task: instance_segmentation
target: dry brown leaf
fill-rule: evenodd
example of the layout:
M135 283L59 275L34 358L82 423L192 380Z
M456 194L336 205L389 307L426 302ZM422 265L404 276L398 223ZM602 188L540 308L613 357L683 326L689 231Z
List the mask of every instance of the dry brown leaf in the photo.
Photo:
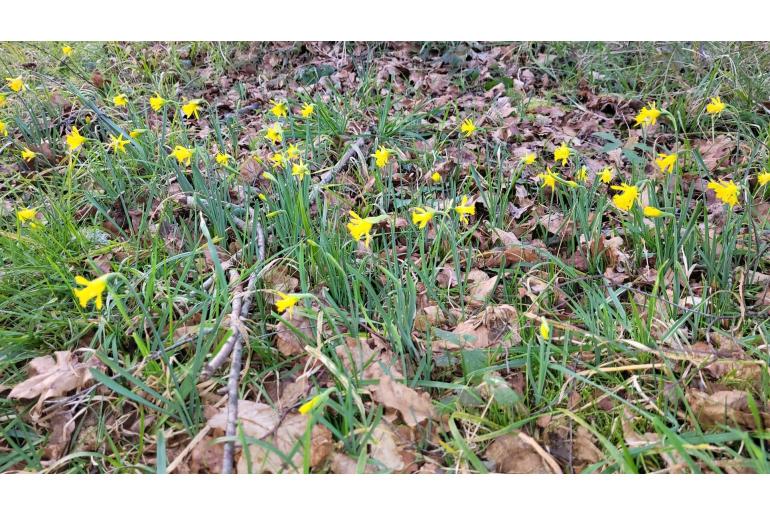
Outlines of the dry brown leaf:
M301 355L304 351L304 346L307 344L286 324L291 324L296 330L310 338L314 339L311 320L296 311L292 311L283 315L283 321L279 323L276 332L276 346L280 353L286 356Z
M518 325L518 311L510 305L489 306L477 315L459 324L451 333L456 337L456 341L440 338L433 341L433 351L485 348L498 343L503 336L510 335L505 339L515 345L521 342Z
M419 393L413 389L399 382L395 381L387 375L383 375L378 385L374 387L372 394L374 399L378 402L389 408L398 410L406 424L413 427L425 420L436 417L429 394L425 392Z
M371 458L379 462L389 472L409 473L416 470L415 455L411 448L411 442L409 437L410 431L401 431L408 428L404 426L393 426L384 420L378 426L373 429L369 448Z
M726 164L726 159L736 146L732 140L727 135L719 135L713 140L705 140L695 142L694 146L700 153L703 159L704 164L709 171L714 171L716 168Z
M518 433L504 435L495 439L486 451L485 457L494 463L495 472L502 473L527 474L549 474L553 472L541 455L537 453L535 449L519 437Z
M238 400L238 421L242 425L244 434L257 439L265 438L280 422L280 414L276 412L273 408L266 404L245 400ZM214 416L209 419L208 423L212 428L226 431L227 415L227 408L221 408Z
M731 426L738 426L745 429L757 429L757 423L749 408L747 392L732 390L719 391L711 394L692 389L687 392L686 397L699 423L706 429L719 427L720 425ZM770 413L760 405L760 414L761 422L766 427L770 426Z
M504 260L507 265L511 265L524 262L527 263L537 263L543 261L543 259L534 247L521 245L522 246L514 246L501 250L493 250L488 252L483 255L485 268L499 268Z

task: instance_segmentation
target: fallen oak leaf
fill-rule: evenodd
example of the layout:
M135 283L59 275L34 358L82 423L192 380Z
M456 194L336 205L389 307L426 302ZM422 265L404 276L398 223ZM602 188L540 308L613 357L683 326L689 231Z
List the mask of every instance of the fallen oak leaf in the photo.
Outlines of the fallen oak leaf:
M435 414L429 394L425 392L419 393L415 390L399 382L394 381L390 376L384 375L380 379L379 384L375 386L372 392L373 398L378 402L389 408L395 409L399 411L405 423L411 427L414 427L423 421L431 418L435 418Z

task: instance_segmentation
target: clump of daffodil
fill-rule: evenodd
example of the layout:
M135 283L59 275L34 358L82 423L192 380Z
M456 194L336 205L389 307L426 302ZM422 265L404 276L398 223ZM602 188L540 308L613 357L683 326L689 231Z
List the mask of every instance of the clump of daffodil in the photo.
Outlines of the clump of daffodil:
M119 134L117 138L112 134L109 135L110 142L108 143L108 147L115 153L119 152L126 153L125 147L129 142L129 140L123 138L123 134Z
M436 171L435 170L431 176L431 180L435 183L440 183L442 179L442 177L439 172Z
M741 187L731 180L727 181L721 180L719 181L710 181L708 184L708 188L714 191L717 198L724 203L728 205L732 208L738 203L738 194Z
M459 205L454 207L455 212L457 212L461 223L467 224L469 220L468 216L474 216L476 212L475 205L474 203L469 203L468 196L464 195Z
M657 122L658 117L661 115L661 111L657 109L655 102L650 102L648 105L643 107L637 115L635 119L636 123L635 125L645 127L654 126Z
M4 121L0 120L0 135L6 137L8 136L8 132L6 124Z
M66 137L66 143L70 151L73 151L77 149L85 142L86 138L81 135L77 127L73 126L72 130Z
M384 147L385 146L380 146L372 155L375 159L375 163L377 167L382 168L386 166L389 160L390 156L392 152L391 150Z
M227 165L230 159L229 155L222 153L217 153L215 157L216 162L220 165Z
M72 289L78 299L81 307L85 308L90 300L93 299L96 309L100 310L102 307L102 295L107 285L110 274L105 274L93 280L89 280L82 276L75 276L75 282L79 285L84 287L80 289Z
M553 173L550 167L547 167L546 172L538 174L534 178L542 182L542 187L547 187L554 191L556 187L556 183L557 175Z
M757 179L759 186L763 186L767 185L770 181L770 172L766 171L761 172L757 174Z
M722 102L719 96L711 97L710 101L706 108L707 113L714 115L721 113L725 108L726 104Z
M187 118L194 116L196 120L199 119L199 115L201 99L193 99L183 104L181 108L184 115Z
M534 152L530 152L526 154L521 158L522 163L526 165L532 165L535 161L537 156Z
M28 224L31 228L35 229L39 227L39 224L35 221L37 218L37 210L33 208L25 208L17 211L16 215L18 222L22 225L26 225Z
M541 317L541 322L539 328L539 333L541 337L545 340L550 339L551 331L550 326L548 322L545 317Z
M278 168L282 167L286 161L284 154L280 152L275 152L270 158L270 160L273 165L273 167Z
M644 206L643 211L644 216L651 218L656 218L660 217L663 213L664 212L657 208L656 207L647 205L648 206Z
M635 186L631 186L625 183L623 183L619 186L614 185L610 188L621 192L612 196L612 201L615 206L622 211L628 212L633 206L638 197L638 188Z
M462 121L460 128L460 132L466 137L471 137L477 129L476 124L469 118L467 118Z
M180 145L176 145L170 155L176 158L178 163L187 166L191 165L191 158L193 154L193 150Z
M310 173L307 165L301 160L299 162L292 165L292 175L297 176L299 181L302 181L306 175Z
M22 148L21 156L24 161L28 163L35 159L37 157L37 153L26 147Z
M304 103L300 112L301 116L304 118L308 118L313 115L314 109L314 104L306 103Z
M272 100L270 101L273 106L270 111L273 115L279 118L286 117L288 113L286 106L286 102L283 100L278 101Z
M605 167L599 175L599 177L600 181L606 184L608 184L613 180L614 176L614 172L612 168L608 167Z
M166 100L158 94L154 96L149 98L149 102L151 107L153 111L158 112L162 109L166 102Z
M120 107L126 106L128 103L128 99L126 94L120 94L113 97L113 102L115 106Z
M24 89L25 85L22 79L22 76L19 76L15 78L6 77L5 79L8 86L11 90L17 93Z
M267 127L265 137L269 140L274 144L280 143L283 139L283 130L280 124L276 122L270 126Z
M553 153L554 161L561 161L562 166L566 165L568 159L570 155L570 149L563 141L560 146L555 148Z
M416 207L412 213L412 222L416 225L421 229L424 229L428 223L434 216L435 212L432 208Z
M62 54L66 57L70 57L73 53L73 49L71 46L67 45L66 45L62 47Z
M588 181L588 172L586 166L582 166L580 170L576 173L575 178L576 180L584 183Z
M672 172L677 161L677 156L675 153L670 155L663 153L659 153L658 157L655 161L660 170L665 173L670 173Z
M285 294L281 292L274 292L280 297L275 303L276 308L279 313L288 312L289 315L291 315L294 307L301 299L299 295L291 293L289 294Z
M286 157L290 160L294 160L298 158L299 158L300 154L299 148L297 144L290 144L286 150Z

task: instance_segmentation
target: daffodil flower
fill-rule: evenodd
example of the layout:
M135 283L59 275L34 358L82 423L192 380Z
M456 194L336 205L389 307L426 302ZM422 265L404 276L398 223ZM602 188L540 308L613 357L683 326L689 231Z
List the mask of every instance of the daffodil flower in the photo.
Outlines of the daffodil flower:
M0 135L6 137L8 136L8 132L6 123L4 121L0 120Z
M541 322L539 328L539 333L541 337L545 340L550 339L551 331L550 326L548 322L545 317L541 317Z
M88 280L84 277L79 275L75 277L75 282L79 285L84 287L80 289L72 289L78 299L81 307L85 308L90 300L93 299L96 309L99 310L102 308L102 295L107 286L107 282L110 274L105 274L93 280Z
M303 118L308 118L313 115L314 109L314 104L304 103L300 113Z
M128 102L128 97L124 94L120 94L114 97L113 98L113 102L115 106L120 107L126 106Z
M584 183L588 181L588 172L586 166L582 166L580 170L576 173L575 177L577 181L584 182Z
M655 161L660 170L665 173L670 173L672 172L677 161L677 154L672 154L668 155L664 153L659 153L658 157Z
M189 166L191 163L191 158L193 154L193 150L187 148L180 145L176 145L170 155L176 158L179 164L185 164L185 166Z
M651 218L656 218L660 217L663 213L661 210L653 206L648 206L643 207L643 212L644 216Z
M71 46L67 45L66 45L62 47L62 53L65 57L69 57L71 56L73 52L73 48Z
M392 150L388 149L381 145L372 155L375 159L375 163L377 167L382 168L386 166L390 157Z
M275 123L271 126L267 127L265 138L269 140L274 144L281 143L283 135L283 130L279 123Z
M111 133L109 136L110 141L108 145L108 148L112 149L115 153L119 152L126 153L125 147L130 141L123 138L123 134L119 134L117 138Z
M731 208L738 204L738 194L741 187L731 180L727 181L721 180L719 181L712 181L708 183L708 188L714 191L717 198L725 204L729 205Z
M638 188L635 186L631 186L623 182L620 186L612 185L611 189L619 191L622 193L616 194L612 197L612 201L615 206L622 211L627 212L632 208L634 203L638 197Z
M297 144L290 144L286 150L286 156L289 160L293 160L297 159L300 155L299 148Z
M430 208L416 207L412 213L412 222L417 225L420 229L424 229L428 223L433 217L436 211Z
M26 162L28 163L35 159L36 158L38 154L35 152L26 147L23 147L21 154L22 159Z
M297 176L299 181L302 181L306 175L310 173L307 165L300 160L299 163L294 163L292 166L292 175Z
M129 132L129 137L133 139L135 139L146 132L146 129L134 129Z
M12 91L16 92L20 92L25 86L21 76L14 78L8 78L10 77L5 78L8 86Z
M215 157L216 162L221 165L227 165L229 161L230 157L226 154L222 153L217 153Z
M476 125L474 123L470 118L467 118L461 122L460 131L465 137L471 137L477 129Z
M442 179L441 175L436 171L431 175L431 180L435 183L440 183Z
M707 113L714 115L721 113L725 108L726 104L722 102L719 96L711 97L710 102L706 107Z
M273 106L270 111L273 115L279 118L286 117L288 113L285 101L278 101L272 100L270 101Z
M285 294L281 292L274 292L281 298L275 302L276 309L280 313L286 312L290 315L292 314L294 305L298 303L301 298L299 295L293 294Z
M157 93L154 97L150 97L149 100L150 105L154 112L158 112L162 109L166 102L166 100Z
M601 182L608 184L611 182L614 176L614 173L611 167L605 167L599 175Z
M277 152L271 156L270 161L272 162L273 166L277 168L282 167L286 160L284 154L280 152Z
M568 159L570 155L570 149L563 141L560 146L554 149L554 161L561 161L562 166L566 165Z
M35 221L37 218L37 210L33 208L25 208L17 211L16 215L18 222L22 225L26 225L28 224L31 228L35 229L39 227L39 224Z
M455 212L457 212L459 216L461 223L467 224L469 220L468 216L474 216L476 212L475 205L474 203L469 204L468 197L464 195L459 205L454 207Z
M75 150L81 146L85 142L86 138L81 135L77 127L73 126L72 130L66 137L66 143L68 147L71 152Z
M349 211L350 219L349 223L346 226L352 237L357 241L361 241L362 238L366 238L364 244L368 249L371 239L371 231L374 225L386 219L388 215L382 215L375 217L371 217L361 218L354 210Z
M526 165L531 165L535 162L536 158L537 157L535 153L531 152L526 154L521 158L522 163Z
M188 118L194 116L196 120L199 119L200 104L201 100L199 99L193 99L182 105L181 109L185 117Z
M759 186L763 186L767 185L770 181L770 172L766 171L763 171L759 173L758 172L757 179Z
M643 127L654 126L656 123L658 118L661 114L661 111L657 109L656 105L653 101L646 106L643 107L637 115L635 119L636 123L634 124L637 126L641 125Z
M535 176L536 179L542 181L542 187L547 187L554 191L556 187L556 183L557 175L553 173L550 167L547 167L546 173L540 173Z

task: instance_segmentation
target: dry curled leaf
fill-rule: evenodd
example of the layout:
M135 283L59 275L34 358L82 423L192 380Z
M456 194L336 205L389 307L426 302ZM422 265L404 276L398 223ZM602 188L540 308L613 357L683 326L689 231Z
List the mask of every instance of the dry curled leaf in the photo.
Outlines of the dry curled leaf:
M373 396L375 400L389 408L395 409L399 411L403 419L408 425L413 427L425 420L435 417L435 413L428 393L419 393L413 389L385 375L380 380L379 384L373 389Z
M503 340L515 345L521 342L518 323L518 312L513 306L505 305L491 306L475 316L461 323L450 333L443 333L443 337L434 340L432 345L435 351L444 350L475 349L489 347L499 343Z
M704 429L715 428L722 426L737 426L746 429L757 429L757 421L749 408L748 393L743 391L729 390L720 391L710 394L696 390L689 390L686 395L687 400L690 404L693 412ZM765 407L759 404L759 422L766 427L770 426L770 414Z
M494 470L499 473L532 474L554 473L552 469L543 457L530 445L520 438L518 432L504 435L495 439L486 451L485 457L494 463Z

